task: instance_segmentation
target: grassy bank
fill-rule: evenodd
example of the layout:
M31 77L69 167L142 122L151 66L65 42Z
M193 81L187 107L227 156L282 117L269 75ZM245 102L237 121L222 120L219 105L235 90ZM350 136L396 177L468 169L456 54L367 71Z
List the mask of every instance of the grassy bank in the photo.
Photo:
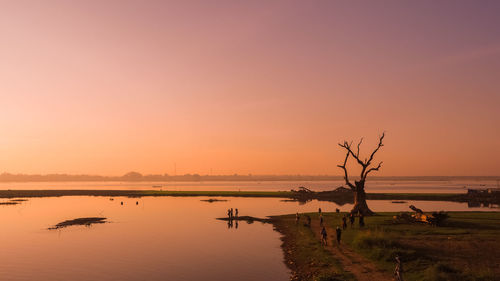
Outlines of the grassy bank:
M366 227L361 228L356 224L343 232L342 243L372 261L380 268L388 272L393 272L395 264L394 258L397 254L402 258L403 262L405 280L500 280L500 217L500 213L488 212L451 212L448 221L441 227L434 227L422 224L394 224L392 220L394 213L380 213L375 216L365 218ZM328 213L323 215L327 225L333 228L340 225L342 214ZM275 222L281 224L288 224L289 229L296 226L292 216L282 216L274 218ZM295 247L308 247L304 242L296 241ZM318 219L318 214L310 214L314 221ZM321 259L320 254L314 258Z
M203 196L226 197L262 197L287 198L291 199L296 198L296 194L289 191L171 191L167 190L163 191L159 190L0 190L0 198L44 197L75 196L124 196L131 197L154 196ZM423 194L399 193L368 193L366 199L373 200L422 200L445 201L461 201L463 195L452 194L432 193ZM320 200L325 200L325 198L316 198Z
M268 197L291 198L293 193L285 191L259 192L261 191L171 191L149 190L0 190L0 198L17 198L40 197L80 196L104 196L111 197L118 196L133 197L156 196L192 196L237 197Z
M439 201L463 201L464 194L443 193L367 193L367 199L370 200L408 200Z
M295 215L284 216L274 217L271 220L276 230L282 234L283 248L285 258L285 262L292 272L291 276L291 280L301 280L306 281L311 280L318 281L351 280L355 280L352 275L344 271L331 252L325 250L310 228L303 225L303 223L295 224Z

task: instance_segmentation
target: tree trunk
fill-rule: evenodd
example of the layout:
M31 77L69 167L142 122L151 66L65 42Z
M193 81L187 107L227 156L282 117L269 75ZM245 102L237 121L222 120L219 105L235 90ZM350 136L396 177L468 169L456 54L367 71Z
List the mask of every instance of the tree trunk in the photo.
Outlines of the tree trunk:
M357 214L359 213L365 216L374 214L375 213L368 208L366 201L366 194L364 188L364 183L356 182L356 187L354 193L354 205L352 210L351 211L352 214Z

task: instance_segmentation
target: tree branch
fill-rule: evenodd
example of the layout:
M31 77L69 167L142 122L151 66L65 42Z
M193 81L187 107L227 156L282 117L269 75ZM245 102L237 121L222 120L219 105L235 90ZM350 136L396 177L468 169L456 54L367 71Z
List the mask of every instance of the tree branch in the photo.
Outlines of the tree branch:
M350 153L348 149L343 165L337 165L338 167L343 169L345 174L344 178L347 185L353 190L355 189L355 186L351 183L350 182L348 178L348 174L346 166L348 158ZM346 148L343 145L339 144L339 146ZM347 144L347 142L344 143Z
M367 175L372 171L378 171L380 169L383 162L380 162L376 168L374 167L370 168L365 174L365 179Z
M363 140L363 138L361 138L357 146L357 151L356 156L359 157L360 150L360 146Z
M359 157L353 152L351 148L353 142L349 143L347 141L343 141L345 142L342 144L339 143L338 145L346 149L354 158L360 165L364 166L366 164L362 161L361 161Z
M379 141L379 143L377 147L372 153L370 156L369 160L364 163L366 164L364 165L369 166L371 162L372 161L374 156L379 149L383 146L384 146L383 144L383 140L385 136L385 132L382 132L384 133L380 136Z

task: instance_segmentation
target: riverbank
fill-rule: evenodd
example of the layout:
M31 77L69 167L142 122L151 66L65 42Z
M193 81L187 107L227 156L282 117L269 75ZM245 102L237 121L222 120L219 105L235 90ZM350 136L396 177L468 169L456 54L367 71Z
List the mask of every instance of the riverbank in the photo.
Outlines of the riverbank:
M281 233L282 247L284 254L285 263L291 271L291 276L290 280L299 281L303 281L312 280L316 281L339 280L356 280L354 276L350 273L345 271L342 267L340 263L331 252L327 251L322 245L311 228L304 226L303 223L296 224L294 215L273 217L269 220L274 225L275 230Z
M105 196L112 197L117 196L132 197L155 196L203 196L226 197L264 197L294 199L298 197L297 193L289 191L173 191L167 190L163 191L159 190L0 190L0 198L46 197L77 196ZM448 193L367 193L367 200L420 200L443 201L463 201L465 197L461 194ZM325 199L327 198L312 195L309 199Z
M500 272L500 212L449 212L450 217L440 228L422 224L394 224L392 218L397 213L379 213L375 216L365 218L365 227L361 228L356 224L343 231L341 246L336 245L334 229L341 224L342 213L327 213L323 215L329 238L329 243L334 245L335 250L328 253L327 248L321 246L318 233L319 227L319 218L317 213L308 214L312 219L312 227L304 226L305 220L303 214L300 222L296 224L294 215L288 215L272 217L272 222L276 230L282 234L283 248L285 255L285 262L296 276L300 276L304 280L320 280L319 277L329 273L326 269L333 268L337 270L331 275L346 274L348 269L359 280L372 277L378 271L391 276L395 266L394 258L397 254L403 260L404 280L497 280ZM358 263L360 259L355 255L360 255L376 266L377 270L370 272L368 264L364 270L354 271L346 266ZM312 267L307 263L318 260L321 266ZM356 253L343 256L335 251L348 252ZM341 280L350 280L344 276Z
M149 190L0 190L0 198L18 198L41 197L81 196L87 196L124 197L136 197L159 196L177 196L181 197L194 196L231 197L249 197L292 198L292 192L284 191L283 192L279 191L263 192L257 191L171 191Z

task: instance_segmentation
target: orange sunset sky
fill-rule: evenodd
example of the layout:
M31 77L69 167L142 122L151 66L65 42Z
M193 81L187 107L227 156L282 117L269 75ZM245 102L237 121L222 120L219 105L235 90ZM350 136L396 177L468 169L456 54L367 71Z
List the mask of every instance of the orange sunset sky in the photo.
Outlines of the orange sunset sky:
M385 145L376 158L385 162L379 176L422 175L500 175L500 1L378 1L51 1L0 1L0 172L23 173L77 173L119 175L132 170L148 173L174 173L174 162L178 173L221 174L343 174L336 165L342 162L344 153L336 143L365 136L362 153L376 146L380 132L386 131Z

